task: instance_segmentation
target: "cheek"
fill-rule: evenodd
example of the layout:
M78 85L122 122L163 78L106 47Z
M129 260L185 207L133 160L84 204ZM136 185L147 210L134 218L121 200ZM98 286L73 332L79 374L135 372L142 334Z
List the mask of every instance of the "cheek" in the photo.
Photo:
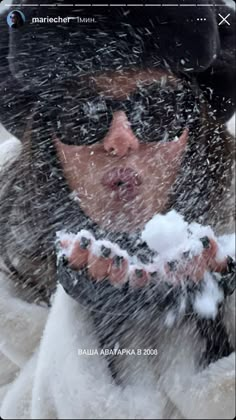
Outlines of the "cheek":
M83 191L91 189L95 184L96 186L99 176L99 172L98 166L96 162L96 151L93 150L93 148L86 146L70 146L63 144L56 139L55 144L56 148L58 157L66 180L71 190L75 190L82 189Z
M81 158L79 155L75 156L67 156L65 160L61 162L64 174L65 177L69 185L74 189L78 186L83 185L88 177L88 170L89 164L86 160Z
M167 177L171 177L175 176L181 165L183 157L185 153L188 139L188 135L187 131L178 139L180 140L167 143L157 144L157 145L148 150L143 150L142 157L142 161L141 161L144 174L145 173L152 173L162 179Z
M78 176L79 178L80 174L80 167L82 172L82 170L83 170L81 162L84 162L83 155L82 157L78 150L78 147L69 146L62 143L56 139L54 142L56 148L57 154L59 161L64 173L65 178L68 179L74 178Z

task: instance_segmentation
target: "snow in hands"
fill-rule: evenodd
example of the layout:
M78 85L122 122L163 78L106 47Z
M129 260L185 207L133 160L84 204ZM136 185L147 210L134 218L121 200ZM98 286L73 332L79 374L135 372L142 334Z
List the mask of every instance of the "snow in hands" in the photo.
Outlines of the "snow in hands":
M103 291L100 298L104 299L104 288L109 290L121 303L119 309L122 309L122 302L127 302L129 295L136 310L143 310L153 305L158 306L161 312L166 312L165 322L168 326L172 326L174 322L184 316L196 314L201 318L214 319L226 296L232 293L235 289L235 259L226 252L225 242L216 237L210 227L194 223L188 224L177 212L172 210L165 215L156 215L145 225L140 238L156 253L151 263L145 264L140 261L137 256L131 255L115 243L105 240L96 240L92 233L84 229L75 234L61 231L57 233L56 245L59 280L67 292L77 299L85 286L82 280L86 271L86 287L87 293L99 295L99 290ZM89 301L93 301L93 297L89 295Z

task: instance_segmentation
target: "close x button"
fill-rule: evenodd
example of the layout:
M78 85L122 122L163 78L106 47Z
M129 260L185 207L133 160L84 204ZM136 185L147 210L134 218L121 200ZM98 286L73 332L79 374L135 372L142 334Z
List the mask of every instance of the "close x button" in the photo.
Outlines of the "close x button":
M219 18L218 26L220 26L224 24L228 25L229 26L230 26L230 22L228 20L230 16L230 13L225 16L226 17L222 16L219 12L218 14Z

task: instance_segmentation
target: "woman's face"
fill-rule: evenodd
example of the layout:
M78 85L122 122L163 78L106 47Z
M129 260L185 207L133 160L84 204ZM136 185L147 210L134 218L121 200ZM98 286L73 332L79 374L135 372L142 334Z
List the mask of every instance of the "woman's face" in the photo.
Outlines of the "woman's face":
M131 232L142 227L153 215L164 210L167 203L169 193L179 171L188 140L188 130L183 126L180 132L174 134L171 130L167 143L168 134L166 130L162 138L155 138L154 121L153 126L154 139L150 142L145 141L145 132L150 133L152 126L148 127L149 131L144 131L139 135L132 127L129 116L134 114L126 112L126 109L118 106L114 111L107 131L99 141L89 145L79 145L79 137L77 145L63 144L58 137L54 138L56 148L68 185L79 201L81 207L85 214L105 229ZM137 88L141 86L145 95L145 87L149 88L156 81L161 85L164 76L166 84L174 86L178 81L172 76L166 78L159 70L154 71L143 71L116 73L100 76L93 80L99 95L117 103L124 101L136 92ZM164 104L161 100L158 106L162 113L169 113ZM138 109L136 110L137 118L141 118ZM133 106L134 110L136 105L134 100Z
M16 24L17 22L17 16L13 13L10 18L11 18L11 20L12 24Z

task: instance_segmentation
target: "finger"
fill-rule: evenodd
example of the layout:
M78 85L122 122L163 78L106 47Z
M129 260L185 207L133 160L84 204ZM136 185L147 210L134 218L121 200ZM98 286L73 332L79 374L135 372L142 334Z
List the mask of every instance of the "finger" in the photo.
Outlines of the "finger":
M129 264L127 259L122 256L118 255L117 255L113 257L110 271L109 276L110 283L114 285L122 285L128 281L128 274Z
M144 268L135 267L130 270L129 277L129 283L131 287L138 288L142 288L148 285L150 280L150 279L146 270L142 269Z
M91 246L91 240L86 238L87 237L83 237L79 240L76 240L73 247L71 252L68 258L68 262L70 267L76 270L78 270L87 265L88 262L89 250Z
M203 260L205 261L206 266L210 266L212 262L215 258L218 250L218 246L215 240L206 236L200 239L202 243L203 247L203 251L201 255Z
M93 248L89 254L88 259L88 269L89 275L97 281L101 281L105 278L107 278L110 272L112 264L112 253L110 248L103 245L102 245L98 251L94 248Z
M218 246L215 240L206 236L200 239L202 243L203 247L203 249L202 253L198 256L193 257L192 261L192 265L193 269L191 273L191 278L194 282L198 282L202 280L205 272L213 269L215 265L215 258L218 250Z

